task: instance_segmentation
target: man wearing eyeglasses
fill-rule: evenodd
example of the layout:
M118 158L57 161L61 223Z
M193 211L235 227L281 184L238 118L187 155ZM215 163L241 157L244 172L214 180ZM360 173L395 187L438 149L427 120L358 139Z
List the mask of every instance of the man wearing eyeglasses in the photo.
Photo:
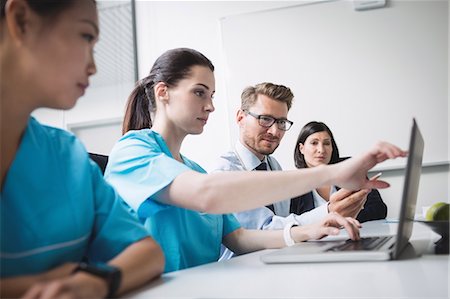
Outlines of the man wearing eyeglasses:
M262 170L271 171L282 170L280 164L271 155L279 145L286 131L290 129L293 123L286 118L291 107L294 95L288 87L271 83L261 83L254 86L250 86L244 89L241 95L241 107L236 114L236 120L240 130L239 138L233 150L224 154L219 158L218 163L213 171L255 171ZM282 229L286 226L300 223L299 216L290 213L291 200L287 199L272 205L234 214L243 227L249 229ZM225 248L221 259L227 259L233 256L232 252Z

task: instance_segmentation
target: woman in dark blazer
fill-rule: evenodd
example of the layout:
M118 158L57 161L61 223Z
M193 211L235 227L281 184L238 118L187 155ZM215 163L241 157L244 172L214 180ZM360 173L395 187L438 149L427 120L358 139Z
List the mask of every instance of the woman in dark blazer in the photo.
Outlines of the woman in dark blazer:
M367 190L362 190L353 193L335 186L323 186L310 192L295 198L291 200L291 207L290 212L300 215L306 213L310 213L311 217L318 217L321 212L319 210L330 212L334 211L346 217L354 217L361 222L380 219L384 219L387 214L387 207L381 198L380 194L377 189ZM295 164L297 168L303 168L314 167L323 164L334 164L347 158L339 158L339 151L332 133L325 123L313 121L305 125L300 132L295 146L294 155ZM320 206L327 204L329 208L321 207Z

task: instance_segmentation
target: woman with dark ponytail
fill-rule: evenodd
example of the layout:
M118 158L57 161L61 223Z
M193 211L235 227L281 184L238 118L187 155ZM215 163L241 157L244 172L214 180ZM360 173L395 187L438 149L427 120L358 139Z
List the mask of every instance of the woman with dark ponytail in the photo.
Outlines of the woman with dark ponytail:
M132 92L129 97L124 120L123 123L122 134L124 134L130 130L137 130L145 128L152 128L151 114L153 114L155 110L155 106L154 101L150 100L152 98L149 94L147 86L152 85L149 78L147 77L137 82L136 86Z
M202 54L193 50L185 48L180 48L164 53L166 54L157 59L149 75L136 83L135 87L128 99L123 125L122 133L124 134L131 130L138 130L152 127L152 119L156 111L156 102L153 88L158 83L163 82L168 86L175 86L181 80L185 78L189 75L188 68L195 65L207 67L213 72L214 68L213 64Z
M51 298L110 298L142 285L160 274L163 270L164 260L161 249L137 220L129 214L118 195L104 180L98 166L90 160L82 144L69 132L43 125L31 116L33 110L42 107L61 109L71 109L88 86L89 79L96 71L92 50L98 39L98 19L95 0L0 0L0 68L1 72L0 89L1 157L0 236L0 297Z
M386 159L406 155L403 151L387 143L379 143L368 153L338 164L316 168L281 172L228 172L208 174L196 163L179 153L182 143L187 134L201 134L209 116L214 111L213 98L215 92L214 65L202 54L192 49L180 48L166 51L154 63L149 76L138 82L128 101L123 129L125 134L114 147L110 155L105 177L116 189L122 197L144 222L153 237L160 243L166 258L166 272L194 266L218 260L222 243L236 253L240 254L266 248L277 248L311 239L318 239L329 234L337 234L341 226L345 227L352 239L359 239L359 221L331 213L318 223L302 226L289 226L280 231L244 230L232 214L222 214L252 209L304 193L323 184L332 183L352 189L379 187L387 187L387 183L380 181L367 181L366 172L376 164Z

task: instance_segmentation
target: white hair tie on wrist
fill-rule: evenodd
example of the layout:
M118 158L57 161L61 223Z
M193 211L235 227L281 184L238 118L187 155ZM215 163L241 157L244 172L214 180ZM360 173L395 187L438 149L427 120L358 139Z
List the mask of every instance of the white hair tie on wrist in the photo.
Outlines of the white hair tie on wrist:
M292 246L296 243L292 237L290 231L292 227L297 226L299 226L294 222L290 222L284 227L283 232L283 236L286 246Z

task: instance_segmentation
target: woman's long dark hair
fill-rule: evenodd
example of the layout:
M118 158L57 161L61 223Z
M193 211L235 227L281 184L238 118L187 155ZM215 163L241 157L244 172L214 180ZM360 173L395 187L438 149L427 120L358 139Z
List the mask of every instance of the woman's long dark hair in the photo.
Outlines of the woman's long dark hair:
M304 126L300 132L295 145L294 154L294 159L296 168L306 168L308 167L305 161L304 156L300 151L299 146L300 143L304 144L307 138L311 135L318 132L326 132L330 135L331 139L332 147L332 155L329 164L333 164L340 161L339 155L339 151L333 135L331 131L325 123L321 122L313 121L308 123Z
M152 120L151 116L156 110L155 94L153 88L157 83L162 82L169 86L176 86L179 81L188 77L193 66L203 66L207 67L214 72L214 67L210 60L198 51L187 48L176 48L165 52L156 60L148 76L138 81L128 99L126 109L122 131L123 135L130 130L137 130L152 127Z

